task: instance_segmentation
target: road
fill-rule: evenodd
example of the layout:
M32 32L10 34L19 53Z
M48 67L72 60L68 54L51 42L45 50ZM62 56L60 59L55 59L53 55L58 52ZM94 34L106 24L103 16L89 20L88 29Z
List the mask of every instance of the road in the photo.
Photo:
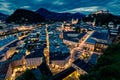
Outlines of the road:
M79 48L81 48L85 45L84 44L86 41L91 35L91 33L92 35L94 31L89 31L91 32L87 32L86 37L83 41L79 43Z
M81 42L80 42L78 47L73 48L71 51L71 60L74 61L74 56L75 58L76 51L80 51L83 52L83 50L84 52L83 47L86 41L91 35L94 31L90 31L88 32L87 33L85 39Z

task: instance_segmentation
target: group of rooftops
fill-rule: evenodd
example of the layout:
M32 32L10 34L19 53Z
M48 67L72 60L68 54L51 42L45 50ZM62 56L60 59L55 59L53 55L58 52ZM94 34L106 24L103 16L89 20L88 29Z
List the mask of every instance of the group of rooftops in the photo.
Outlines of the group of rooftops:
M53 31L50 30L48 33L49 35L49 44L50 58L52 60L63 60L67 58L70 54L70 50L68 48L63 42L63 40L59 38L59 34L61 34L59 32L55 30ZM53 28L52 27L52 29L53 29Z
M0 47L2 47L14 40L18 38L15 37L13 36L9 36L3 39L0 39Z

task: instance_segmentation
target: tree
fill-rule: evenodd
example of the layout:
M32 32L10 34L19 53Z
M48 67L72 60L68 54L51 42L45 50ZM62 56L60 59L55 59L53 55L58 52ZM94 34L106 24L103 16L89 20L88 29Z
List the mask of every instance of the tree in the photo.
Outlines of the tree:
M23 74L15 79L16 80L36 80L36 79L34 75L31 70L26 70Z
M94 68L89 72L87 72L89 73L81 76L80 75L80 80L119 80L120 78L120 67L119 69L120 65L120 57L119 59L120 53L120 43L118 44L110 45L106 50L102 56L98 59L98 62Z

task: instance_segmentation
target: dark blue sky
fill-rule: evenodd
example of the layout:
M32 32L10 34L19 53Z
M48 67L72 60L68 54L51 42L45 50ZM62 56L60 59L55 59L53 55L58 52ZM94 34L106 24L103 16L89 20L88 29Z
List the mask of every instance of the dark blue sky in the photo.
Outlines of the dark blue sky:
M34 11L40 8L46 8L46 9L58 12L72 12L72 13L76 12L80 12L86 14L91 12L95 12L95 11L103 9L104 11L104 9L108 9L111 13L115 14L120 15L120 0L0 0L0 12L7 14L12 14L14 11L15 10L19 8L21 8L30 10Z

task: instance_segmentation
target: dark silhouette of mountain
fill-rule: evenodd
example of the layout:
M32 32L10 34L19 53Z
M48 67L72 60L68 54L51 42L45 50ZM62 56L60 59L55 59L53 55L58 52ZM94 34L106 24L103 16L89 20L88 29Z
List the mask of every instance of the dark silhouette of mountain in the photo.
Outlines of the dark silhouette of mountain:
M0 20L5 21L8 17L8 15L1 13L0 14Z
M12 22L21 24L24 23L35 23L44 21L44 17L41 15L32 11L27 10L23 9L17 9L11 16L10 15L6 21L8 23L12 23Z
M76 18L80 19L86 15L79 13L72 14L70 13L59 13L50 11L43 8L41 8L37 10L36 13L38 13L45 17L46 20L61 21L71 20L72 18L76 19Z
M114 22L116 24L120 23L120 16L117 16L110 13L97 13L99 14L94 13L93 14L89 14L88 17L84 17L83 20L83 21L87 22L85 21L89 21L93 22L94 20L96 26L97 25L101 25L99 26L104 25L108 25L109 22Z

